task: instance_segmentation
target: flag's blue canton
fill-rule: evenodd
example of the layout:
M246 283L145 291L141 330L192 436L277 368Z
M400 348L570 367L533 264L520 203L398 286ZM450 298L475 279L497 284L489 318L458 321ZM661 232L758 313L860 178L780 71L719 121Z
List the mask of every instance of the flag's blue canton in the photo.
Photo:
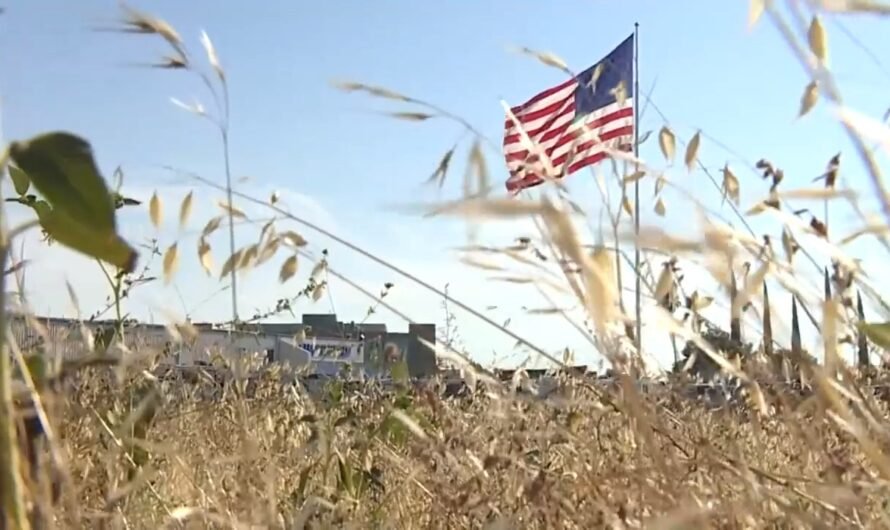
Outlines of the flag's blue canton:
M614 89L624 80L625 97L630 98L633 94L633 68L634 36L631 35L597 64L592 66L577 76L578 84L575 94L575 120L581 119L589 113L617 102ZM598 64L602 64L602 70L596 83L591 83L593 74Z

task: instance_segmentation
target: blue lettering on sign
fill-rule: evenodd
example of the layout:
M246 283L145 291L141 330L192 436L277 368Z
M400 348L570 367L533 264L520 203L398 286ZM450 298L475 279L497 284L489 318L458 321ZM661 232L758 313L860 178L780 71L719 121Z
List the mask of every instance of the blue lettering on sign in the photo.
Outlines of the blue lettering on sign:
M309 352L313 358L331 358L342 359L351 357L354 351L358 350L357 354L361 351L354 346L345 345L347 346L321 345L307 342L301 344L301 348Z

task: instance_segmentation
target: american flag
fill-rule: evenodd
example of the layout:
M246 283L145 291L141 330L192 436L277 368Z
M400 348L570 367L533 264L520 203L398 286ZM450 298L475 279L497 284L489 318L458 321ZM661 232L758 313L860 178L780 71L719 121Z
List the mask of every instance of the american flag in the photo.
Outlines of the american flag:
M540 149L547 154L554 170L552 176L561 177L608 158L604 146L615 150L632 151L634 138L633 62L634 54L634 35L632 34L603 59L571 79L536 95L523 104L510 109L534 146L531 153L514 121L507 114L504 137L504 152L510 176L506 183L507 191L514 193L543 183L545 167L535 152Z

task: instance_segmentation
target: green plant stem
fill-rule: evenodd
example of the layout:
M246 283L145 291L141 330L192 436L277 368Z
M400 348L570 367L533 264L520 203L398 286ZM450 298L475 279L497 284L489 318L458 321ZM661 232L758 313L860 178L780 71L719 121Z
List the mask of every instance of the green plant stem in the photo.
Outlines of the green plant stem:
M122 308L121 303L122 299L121 294L121 286L122 278L119 274L114 278L109 274L104 264L99 260L96 260L100 267L111 287L114 300L113 304L115 309L115 330L119 340L123 340L123 327Z

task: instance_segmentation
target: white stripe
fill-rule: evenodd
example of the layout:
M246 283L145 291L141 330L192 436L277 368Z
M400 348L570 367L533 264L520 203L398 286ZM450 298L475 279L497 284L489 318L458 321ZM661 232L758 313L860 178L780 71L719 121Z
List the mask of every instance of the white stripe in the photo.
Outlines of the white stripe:
M577 144L583 143L606 133L612 131L628 126L634 126L634 118L631 116L616 120L595 129L591 129L582 133L582 139L578 140ZM623 107L613 104L600 111L592 112L584 121L585 124L590 123L608 114L615 112ZM504 150L505 156L511 153L523 152L527 150L520 143L513 143L505 146ZM575 142L574 140L559 147L552 153L551 158L554 159L569 151ZM558 143L560 136L545 141L537 144L546 150ZM579 123L569 128L569 131L576 131L583 128L583 124ZM512 167L521 163L521 160L513 160L507 166ZM624 105L632 108L632 100Z
M625 108L633 108L633 98L627 98L624 105L620 105L616 102L591 113L585 119L585 124ZM524 150L517 141L504 145L504 153L520 152ZM547 129L555 129L567 123L574 117L574 113L569 114L556 120L552 127ZM545 117L535 121L536 126L530 127L523 124L523 128L527 133L543 125L549 117ZM533 139L540 138L547 131L543 131ZM518 132L514 125L512 134ZM548 145L553 145L554 138ZM573 126L572 130L576 130Z
M568 152L572 147L572 145L581 145L595 139L604 134L629 126L633 126L634 122L632 116L611 122L604 127L596 129L592 129L583 133L576 143L574 140L558 147L551 155L552 160L558 158Z
M574 163L601 152L605 152L607 148L615 151L621 144L626 144L628 140L632 140L632 135L628 135L619 137L606 142L596 144L581 152L576 152L570 159L566 159L562 164L554 165L554 171L558 174L562 172L566 163ZM544 174L543 168L539 162L526 165L526 170L533 173ZM524 162L517 160L508 164L508 170L512 172L518 169Z
M529 152L533 152L541 161L544 167L544 171L548 174L552 174L554 170L547 154L540 148L529 138L524 129L520 128L520 132L519 137L522 144ZM501 99L501 103L504 108L506 114L513 124L519 122L511 108L507 106L506 102Z
M580 135L581 139L576 142L579 144L594 139L608 132L628 126L632 126L634 122L633 116L614 120L604 125L584 131ZM549 139L543 142L539 142L535 139L531 139L538 145L545 149L549 149L556 145L563 137L583 130L585 124L591 123L598 118L589 118L583 123L578 123L569 127L564 134ZM513 143L507 145L504 149L505 156L514 153L524 152L525 148L520 143ZM558 147L551 156L555 158L568 149L575 139Z
M551 115L545 116L527 124L523 124L523 128L530 136L536 142L545 135L548 131L560 128L570 123L575 117L574 111L570 111L557 119L545 129L540 131L532 137L530 133L548 124L546 122L554 117ZM505 152L515 152L524 150L518 140L505 145ZM508 134L518 134L518 129L514 126ZM573 99L568 105L574 105Z
M596 144L581 152L577 152L569 159L558 165L554 165L554 172L558 175L562 173L566 164L569 163L573 164L596 154L607 151L607 149L615 150L622 144L626 144L628 140L632 140L632 135L627 135L605 142ZM514 180L522 180L526 173L541 175L546 174L540 162L536 162L525 167L526 171L518 174ZM522 161L515 161L508 165L508 169L511 173L519 167Z
M516 116L522 121L524 121L523 116L535 111L543 109L553 104L566 99L574 94L574 93L577 88L577 82L574 82L556 93L552 94L522 110L522 114Z
M574 97L570 97L560 108L558 111L542 116L531 121L522 123L522 128L529 134L535 132L544 127L548 129L542 130L535 135L537 137L547 132L547 130L553 129L574 119L575 115L574 109L575 103ZM511 124L511 128L507 130L505 134L510 135L518 133L518 129L515 124ZM554 115L561 115L551 123L548 123L554 119Z
M633 134L629 134L610 139L607 141L594 144L581 151L576 151L571 158L573 162L587 157L603 150L606 146L612 149L616 149L622 144L632 142L633 138ZM508 170L513 171L522 166L526 162L523 160L514 160L507 163ZM564 149L560 147L560 153L551 156L551 162L555 160L560 156L568 152L572 145L580 145L580 141L579 144L567 144ZM564 163L554 167L558 172Z

